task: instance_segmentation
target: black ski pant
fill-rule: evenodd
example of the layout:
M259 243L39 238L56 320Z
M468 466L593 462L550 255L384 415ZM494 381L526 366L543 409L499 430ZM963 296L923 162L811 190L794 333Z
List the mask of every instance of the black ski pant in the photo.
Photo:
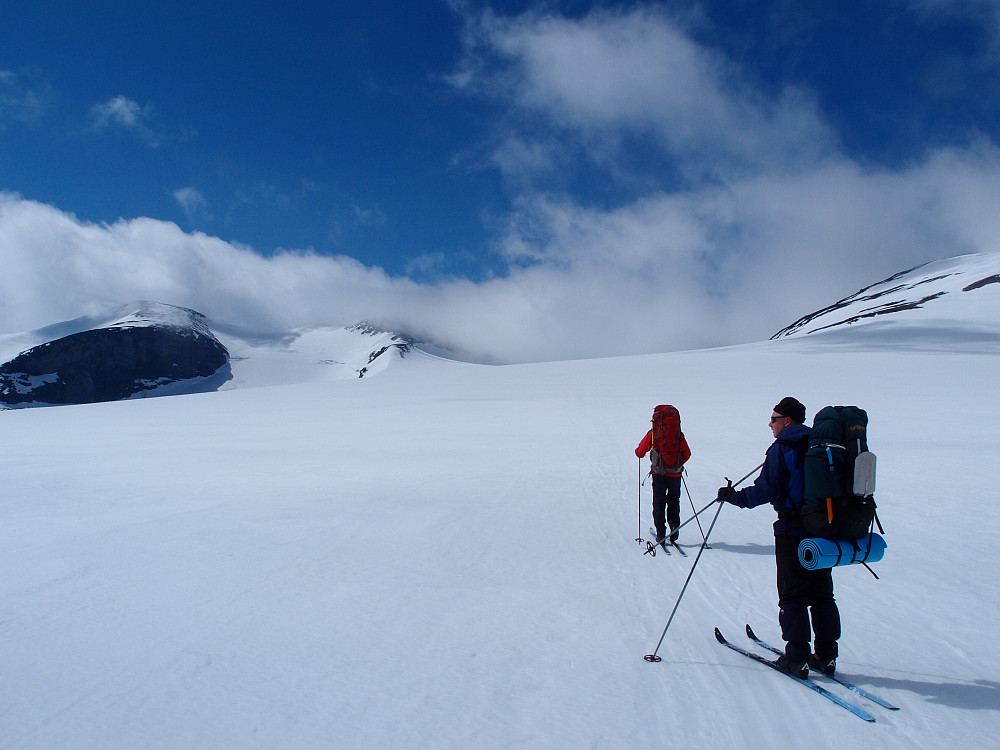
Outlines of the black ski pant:
M653 473L652 479L653 505L652 503L653 519L656 533L657 541L664 539L668 523L671 531L670 540L675 542L678 536L675 530L680 524L680 503L681 477L671 477Z
M834 596L834 587L831 569L806 570L798 560L798 547L802 537L780 534L775 534L775 545L779 607L779 621L783 639L786 643L785 652L790 661L807 661L814 652L819 659L829 659L838 657L838 641L841 635L841 624L839 612ZM815 638L815 651L811 652L810 647L811 635Z

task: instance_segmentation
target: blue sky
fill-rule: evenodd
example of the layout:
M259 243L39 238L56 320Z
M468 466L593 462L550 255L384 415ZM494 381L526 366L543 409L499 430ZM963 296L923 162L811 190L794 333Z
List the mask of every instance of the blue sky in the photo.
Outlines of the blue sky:
M1000 12L994 0L855 0L828 6L779 0L723 0L651 2L512 2L372 0L362 3L197 2L71 3L36 0L0 10L0 252L9 271L0 311L6 330L45 324L140 295L197 307L207 314L262 326L340 324L371 318L511 360L627 353L755 339L864 285L925 260L968 252L996 252L1000 127ZM790 291L779 300L760 294L777 280ZM643 331L636 321L672 321Z
M460 20L444 3L375 0L362 3L197 2L159 3L19 3L17 11L4 10L1 68L18 76L10 87L35 94L39 109L33 121L6 125L11 148L2 186L98 222L148 215L249 245L266 254L279 247L346 253L403 274L409 256L482 244L477 211L485 195L488 207L498 180L492 175L451 166L455 156L470 147L481 111L468 107L442 80L460 56Z

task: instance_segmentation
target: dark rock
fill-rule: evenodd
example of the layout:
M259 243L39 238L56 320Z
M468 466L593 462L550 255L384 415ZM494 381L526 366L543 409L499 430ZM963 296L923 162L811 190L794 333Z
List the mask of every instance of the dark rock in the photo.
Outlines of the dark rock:
M182 326L155 323L142 325L117 325L78 332L41 345L24 352L0 367L0 402L9 405L33 403L54 404L77 404L120 400L175 382L196 378L205 378L217 373L229 360L228 350L203 326Z
M994 275L984 278L963 287L962 291L966 292L981 288L992 283L1000 283L1000 274L994 274Z

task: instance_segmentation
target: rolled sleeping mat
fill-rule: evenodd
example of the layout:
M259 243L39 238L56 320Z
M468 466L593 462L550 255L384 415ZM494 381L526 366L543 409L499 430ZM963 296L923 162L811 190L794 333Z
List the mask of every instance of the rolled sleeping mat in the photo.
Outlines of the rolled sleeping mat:
M864 563L873 563L882 560L887 546L883 538L879 534L872 533L857 540L833 540L821 538L806 538L801 541L798 548L798 559L804 568L812 570Z

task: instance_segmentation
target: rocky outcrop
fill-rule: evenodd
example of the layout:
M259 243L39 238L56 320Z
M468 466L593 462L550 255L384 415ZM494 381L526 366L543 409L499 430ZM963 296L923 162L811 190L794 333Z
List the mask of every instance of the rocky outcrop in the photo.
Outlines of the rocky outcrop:
M141 309L108 326L75 333L29 349L0 367L0 402L9 406L36 404L77 404L120 400L162 388L169 384L213 376L229 363L229 353L204 324L204 319L196 312L179 308L144 303ZM164 310L170 315L157 315Z
M393 333L381 327L369 322L364 322L348 327L347 330L365 334L373 337L382 334L389 334L391 338L391 343L384 345L376 350L369 352L367 364L358 370L358 377L363 378L369 371L369 366L379 358L388 352L395 351L403 359L415 346L415 340L408 336Z

